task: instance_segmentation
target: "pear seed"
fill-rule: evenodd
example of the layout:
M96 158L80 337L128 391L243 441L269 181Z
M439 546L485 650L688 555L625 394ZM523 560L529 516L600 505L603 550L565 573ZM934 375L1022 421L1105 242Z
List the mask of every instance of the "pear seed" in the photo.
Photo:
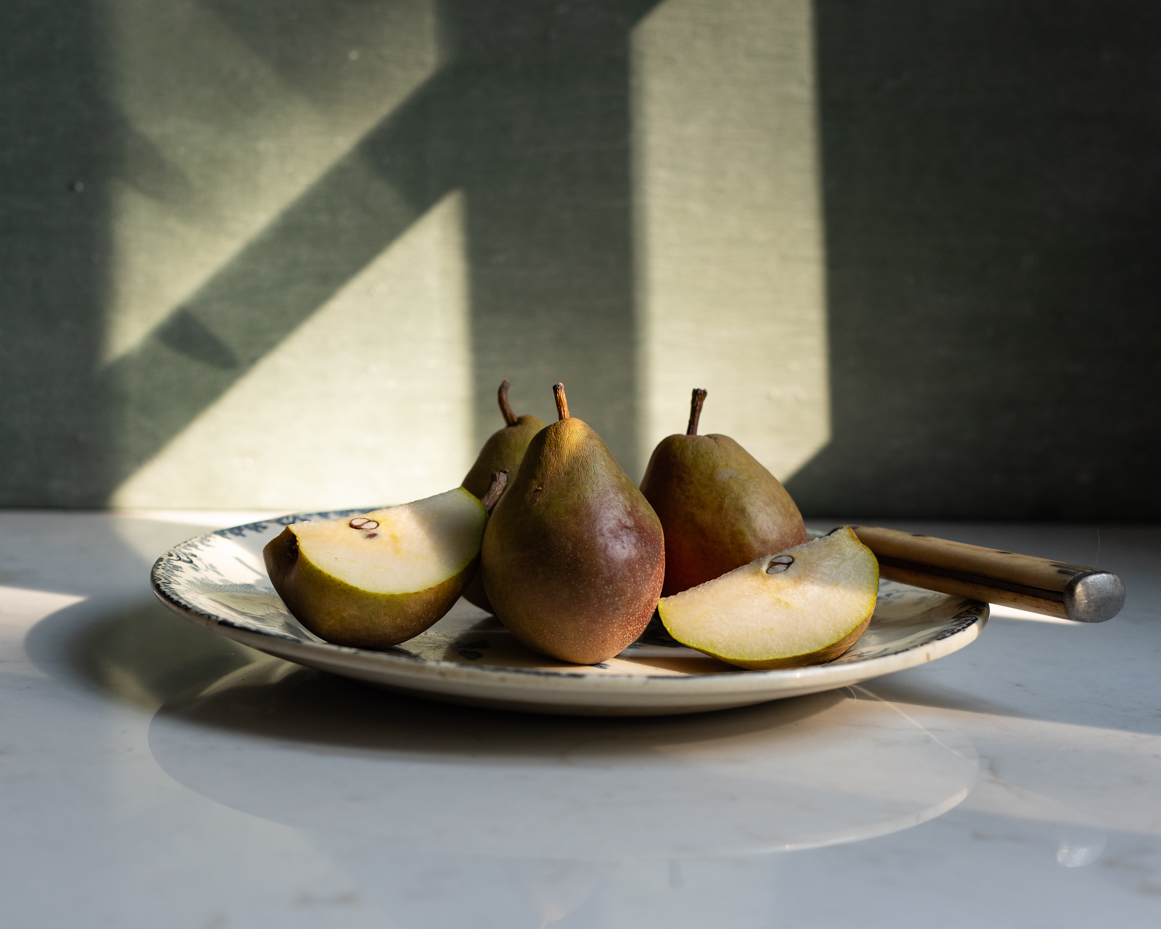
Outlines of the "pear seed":
M369 530L378 528L379 524L376 520L363 517L355 517L350 520L349 525L352 528Z
M774 557L766 570L766 574L774 574L784 572L793 564L794 560L793 556L787 555L779 555Z

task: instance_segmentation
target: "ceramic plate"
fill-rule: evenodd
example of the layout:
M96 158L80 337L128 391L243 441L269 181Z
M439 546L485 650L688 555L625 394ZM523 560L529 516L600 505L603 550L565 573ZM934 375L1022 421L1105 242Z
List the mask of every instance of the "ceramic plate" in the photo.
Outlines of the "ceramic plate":
M398 691L448 701L535 712L593 715L650 715L695 712L742 706L843 687L943 657L973 642L987 621L988 605L883 580L871 624L855 646L835 661L806 668L764 671L738 669L673 642L656 619L641 638L616 657L595 666L578 666L550 660L521 646L495 618L463 601L425 633L395 648L377 651L331 645L306 630L286 609L267 577L261 548L287 524L312 519L327 519L367 512L370 508L296 515L224 529L186 541L159 558L152 571L152 587L161 601L179 614L236 641L284 659Z

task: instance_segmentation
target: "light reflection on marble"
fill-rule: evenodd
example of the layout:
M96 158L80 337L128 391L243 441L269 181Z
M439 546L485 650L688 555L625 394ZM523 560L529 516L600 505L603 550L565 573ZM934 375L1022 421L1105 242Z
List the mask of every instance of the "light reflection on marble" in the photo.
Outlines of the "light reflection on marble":
M1096 861L1104 850L1108 839L1108 832L1103 829L1072 825L1067 826L1061 825L1056 828L1058 843L1056 859L1061 866L1069 868L1083 867Z

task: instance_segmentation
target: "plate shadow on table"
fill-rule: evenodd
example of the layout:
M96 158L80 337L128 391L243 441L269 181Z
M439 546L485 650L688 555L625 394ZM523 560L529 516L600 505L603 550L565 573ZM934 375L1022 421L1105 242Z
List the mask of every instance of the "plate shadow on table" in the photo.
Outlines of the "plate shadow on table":
M51 556L34 550L28 561L33 568L5 581L17 587L77 597L78 601L37 621L25 634L23 648L30 661L53 680L137 705L150 712L185 689L212 680L254 659L257 653L179 618L160 604L149 589L149 569L156 556L180 540L207 532L205 524L127 516L114 518L92 513L69 520L68 515L47 512L28 515L38 523L60 521L65 542L55 545ZM19 522L11 528L16 534L26 530Z
M683 741L761 730L787 725L825 710L845 698L842 692L795 698L761 706L706 714L704 719L677 717L667 725L661 719L554 717L444 704L398 694L270 657L192 624L169 612L150 595L102 604L86 601L56 612L31 628L24 645L31 660L49 675L152 711L164 707L199 725L312 744L364 749L413 747L421 751L452 751L478 740L499 752L541 752L545 732L571 733L575 737L623 732L630 745L645 746L652 737L668 742L674 733Z
M84 601L50 615L31 629L25 639L25 651L34 664L54 678L136 706L151 712L184 691L203 688L205 684L255 660L259 653L188 623L168 611L150 595L103 604Z
M974 748L961 734L934 721L934 728L845 689L728 711L657 717L560 717L451 705L377 691L361 683L263 657L198 690L189 690L160 707L150 724L150 750L158 764L186 787L228 806L317 834L362 834L396 848L412 847L458 855L590 860L754 855L844 843L908 828L947 811L966 796L979 769Z
M383 741L376 732L386 714L455 719L512 731L621 731L634 733L639 740L645 732L661 733L671 728L659 719L583 720L579 718L532 721L517 713L440 705L423 699L402 696L274 659L195 625L169 612L148 593L137 596L85 600L54 613L34 625L25 638L25 650L33 663L52 678L154 711L183 694L201 694L231 674L253 663L272 662L285 668L285 675L272 685L262 685L268 692L268 713L243 724L247 727L268 727L271 734L338 745L369 739L368 748ZM870 688L881 698L893 702L1052 722L1092 724L1082 709L1065 704L1037 706L1035 714L996 697L959 690L929 678L930 669L921 668L876 680ZM676 717L671 726L684 733L781 726L827 708L843 696L822 694L735 710L715 711L696 723L688 716ZM198 723L234 728L242 724L229 708L232 703L245 704L255 699L255 688L238 682L198 709ZM344 721L336 728L321 723L318 714L338 714ZM288 734L296 726L300 735Z
M732 710L671 717L607 717L555 716L450 704L390 692L342 677L264 657L227 674L198 691L192 689L169 701L159 712L195 725L310 745L401 754L470 756L478 761L494 757L565 757L575 745L599 741L611 754L640 755L662 745L746 736L786 727L823 712L850 697L847 691L836 691Z

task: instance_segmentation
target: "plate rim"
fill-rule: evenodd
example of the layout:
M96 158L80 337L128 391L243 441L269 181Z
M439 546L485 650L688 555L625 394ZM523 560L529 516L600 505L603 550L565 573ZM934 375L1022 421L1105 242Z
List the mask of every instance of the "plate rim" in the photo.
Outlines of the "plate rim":
M189 549L209 545L214 538L228 541L295 522L338 517L368 511L366 507L293 514L219 529L190 538L169 549L156 560L150 572L151 588L160 602L181 617L269 655L273 653L263 645L273 640L281 644L276 656L292 660L284 652L319 652L335 661L355 659L360 665L381 666L385 672L417 683L429 679L542 691L544 682L553 681L555 691L629 696L647 687L651 692L708 696L726 691L741 695L747 692L777 690L779 683L809 687L813 683L823 684L828 678L852 676L864 680L927 663L957 651L976 639L989 620L989 608L986 602L944 594L950 602L958 601L960 608L950 619L972 619L961 627L949 629L932 639L881 656L837 664L833 662L796 668L761 670L740 669L685 676L626 673L603 675L578 670L466 664L387 650L380 651L337 645L313 636L314 642L283 634L244 627L225 617L211 614L186 601L169 589L170 582L162 577L169 562L196 563Z

